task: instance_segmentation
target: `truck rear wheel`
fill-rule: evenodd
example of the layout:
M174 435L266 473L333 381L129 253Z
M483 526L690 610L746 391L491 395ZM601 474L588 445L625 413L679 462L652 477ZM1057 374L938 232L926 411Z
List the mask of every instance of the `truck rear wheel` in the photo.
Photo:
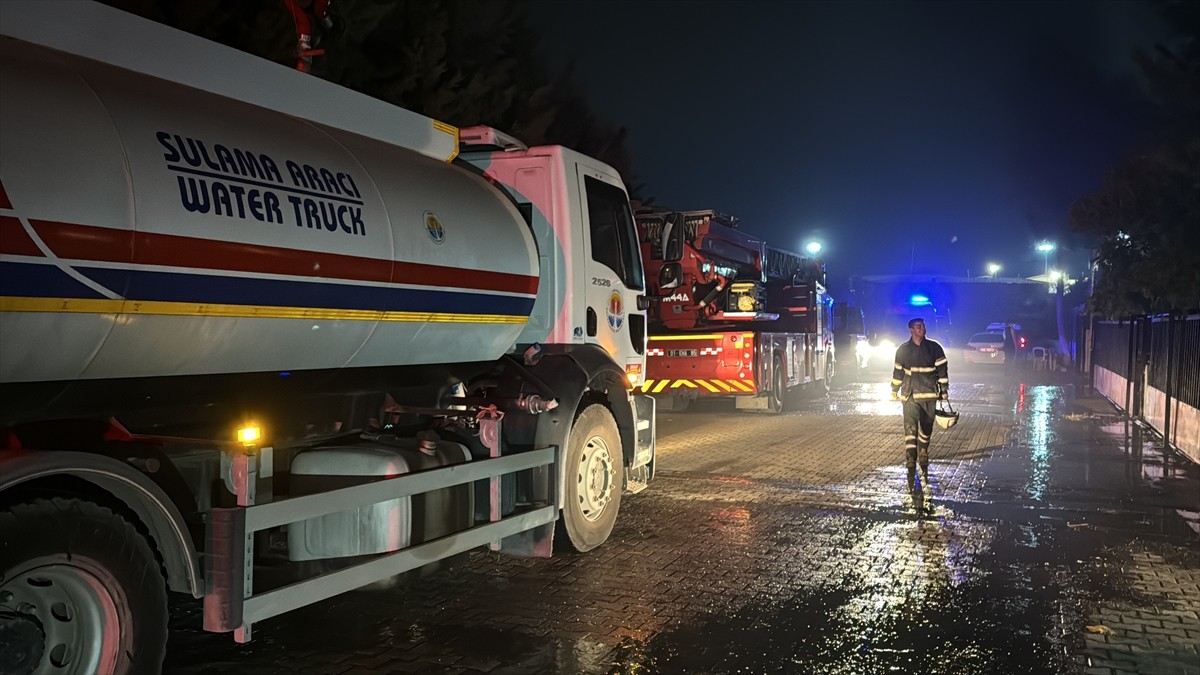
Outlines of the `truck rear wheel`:
M768 394L768 403L770 412L777 414L782 412L785 406L787 394L782 359L776 358L773 363L773 367L771 383L771 390Z
M582 553L603 544L609 537L616 521L622 495L623 459L619 432L611 413L602 405L589 405L576 419L571 432L565 457L565 484L563 490L562 516L559 521L559 533L572 550Z
M0 514L0 604L34 620L43 643L41 658L34 671L70 674L97 673L159 673L167 639L167 607L165 583L149 543L131 524L108 509L80 499L54 498L13 505Z

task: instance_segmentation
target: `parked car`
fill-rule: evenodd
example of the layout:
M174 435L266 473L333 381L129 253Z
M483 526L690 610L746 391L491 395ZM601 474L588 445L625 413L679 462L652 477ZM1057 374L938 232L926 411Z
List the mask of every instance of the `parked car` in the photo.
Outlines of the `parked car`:
M1016 347L1019 354L1028 348L1028 341L1024 332L1020 324L1012 324L1014 331L1016 342ZM989 324L986 329L986 332L991 332L1003 335L1007 324L1003 322L995 322Z
M1004 337L1001 332L980 332L973 335L964 346L962 351L964 361L971 363L988 363L1005 364Z

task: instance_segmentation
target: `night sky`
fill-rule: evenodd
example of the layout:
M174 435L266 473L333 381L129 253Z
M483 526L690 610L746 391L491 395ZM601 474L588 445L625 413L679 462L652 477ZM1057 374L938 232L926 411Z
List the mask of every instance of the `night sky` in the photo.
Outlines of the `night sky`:
M1067 233L1065 222L1071 202L1098 187L1109 167L1153 138L1154 111L1145 98L1129 51L1135 44L1151 46L1166 35L1153 5L1142 2L777 2L532 2L531 17L540 34L545 66L559 74L569 67L597 113L615 126L627 127L636 173L631 180L659 205L683 209L715 208L740 217L743 229L797 251L810 239L821 240L834 294L852 274L983 275L987 261L1002 264L1001 276L1041 275L1045 261L1033 247L1043 237L1061 243L1062 264L1078 277L1086 267L1089 243Z

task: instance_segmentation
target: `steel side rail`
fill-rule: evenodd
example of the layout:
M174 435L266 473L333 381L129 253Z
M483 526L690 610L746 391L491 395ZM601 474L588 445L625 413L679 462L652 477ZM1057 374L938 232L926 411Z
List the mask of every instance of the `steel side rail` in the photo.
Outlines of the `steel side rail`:
M254 532L401 497L410 496L535 467L553 466L556 458L555 446L521 453L407 474L370 483L258 505L210 509L206 579L208 592L204 599L204 629L213 632L233 631L236 642L248 642L253 623L425 565L555 521L558 516L559 487L552 482L549 493L551 503L400 550L346 568L307 579L261 594L253 595L253 536Z
M278 526L353 509L388 500L417 494L553 463L555 449L552 447L495 458L476 460L466 463L399 476L371 483L308 495L293 497L275 502L245 507L247 534Z
M385 555L380 558L246 598L243 605L243 621L246 626L366 585L487 544L556 520L558 509L554 506L544 506L531 511L511 516Z

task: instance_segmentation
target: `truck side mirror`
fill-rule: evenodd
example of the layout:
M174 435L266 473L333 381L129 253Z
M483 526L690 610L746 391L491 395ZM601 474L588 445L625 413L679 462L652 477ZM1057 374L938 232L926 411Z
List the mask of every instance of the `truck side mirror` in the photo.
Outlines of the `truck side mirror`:
M670 262L662 265L660 269L658 283L660 289L665 290L673 289L678 287L682 281L682 268L679 262Z

